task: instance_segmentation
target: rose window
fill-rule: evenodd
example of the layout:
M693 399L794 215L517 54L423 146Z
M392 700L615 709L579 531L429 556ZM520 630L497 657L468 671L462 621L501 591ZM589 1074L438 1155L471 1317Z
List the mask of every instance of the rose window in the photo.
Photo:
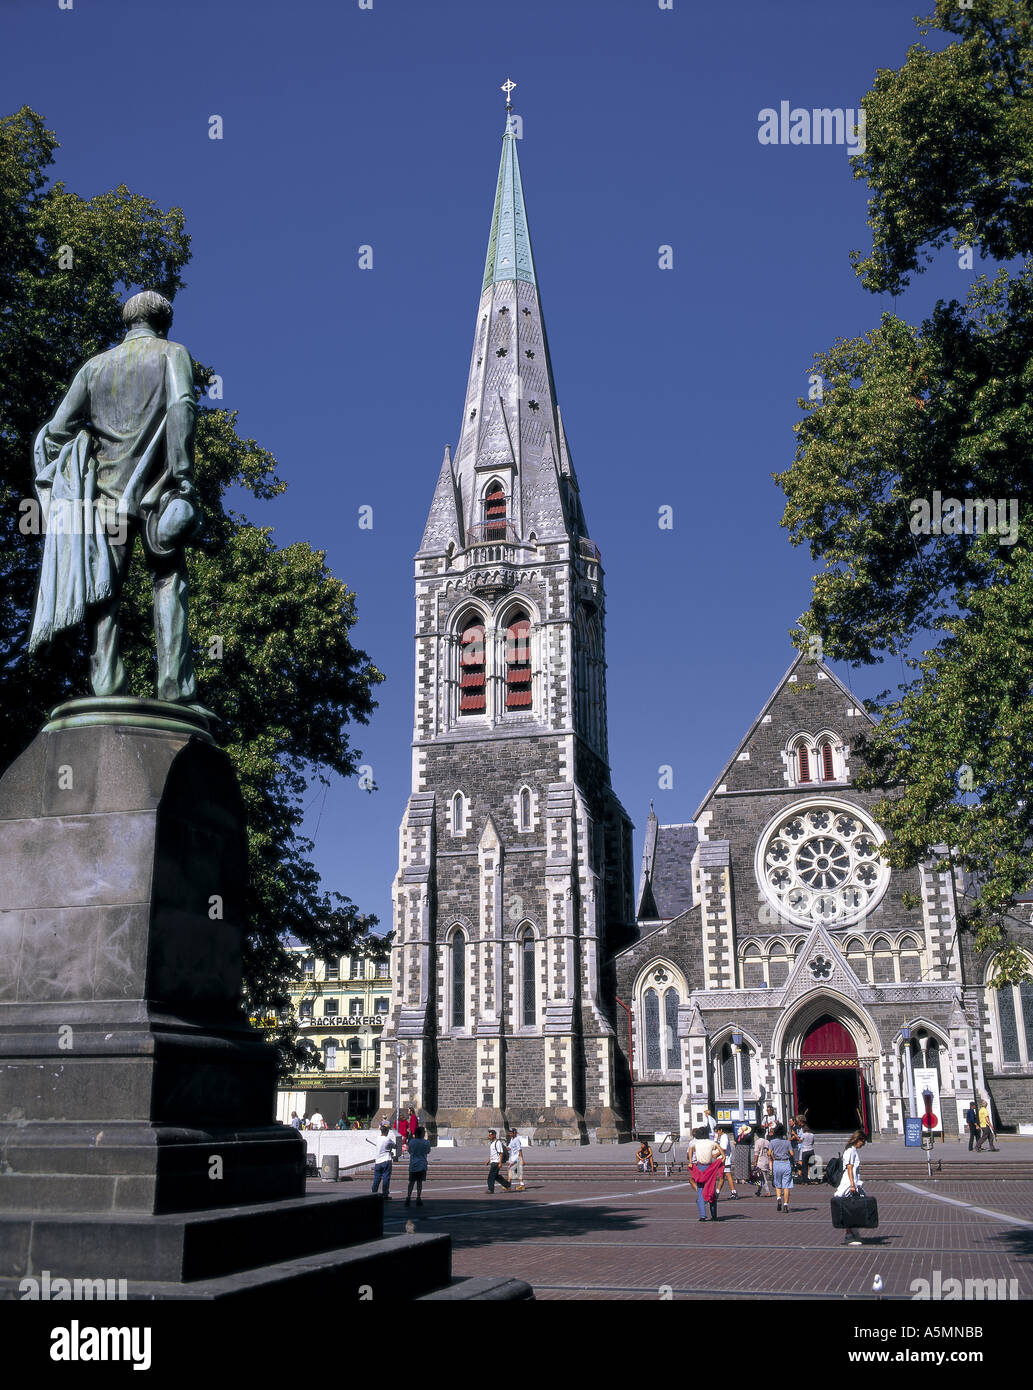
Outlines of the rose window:
M884 836L862 811L824 802L799 809L772 824L757 850L757 875L766 896L782 915L804 926L820 921L835 926L857 921L875 906L885 891L889 875L888 867L877 851Z

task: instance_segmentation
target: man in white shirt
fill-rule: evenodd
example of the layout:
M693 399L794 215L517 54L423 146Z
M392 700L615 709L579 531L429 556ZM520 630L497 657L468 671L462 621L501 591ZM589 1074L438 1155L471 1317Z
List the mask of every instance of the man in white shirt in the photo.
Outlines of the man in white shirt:
M317 1130L321 1130L325 1128L324 1116L317 1110L311 1118L309 1125L310 1129Z
M396 1139L385 1122L380 1127L380 1137L378 1141L374 1165L372 1192L376 1193L382 1182L383 1194L385 1201L391 1200L389 1193L393 1165L396 1149Z
M508 1193L511 1189L511 1182L500 1174L500 1168L505 1159L505 1145L498 1139L496 1130L492 1129L489 1133L489 1157L486 1164L488 1168L488 1193L494 1193L496 1180Z
M510 1183L518 1190L525 1190L525 1185L523 1180L524 1144L516 1129L510 1127L508 1142L510 1157L508 1168Z

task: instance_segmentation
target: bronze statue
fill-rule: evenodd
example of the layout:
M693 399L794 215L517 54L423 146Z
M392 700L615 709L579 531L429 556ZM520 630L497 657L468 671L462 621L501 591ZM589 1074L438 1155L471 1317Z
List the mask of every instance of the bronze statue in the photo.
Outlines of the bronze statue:
M94 697L129 695L128 682L119 651L118 610L122 586L137 533L142 533L143 548L152 579L159 699L191 703L197 698L187 623L188 589L184 548L201 523L193 485L193 452L196 415L191 357L185 347L166 338L172 319L171 303L154 291L143 291L128 300L121 313L128 330L121 344L90 359L79 371L51 421L39 433L34 445L35 486L43 514L46 538L30 647L31 651L63 629L86 621L90 635L90 683Z

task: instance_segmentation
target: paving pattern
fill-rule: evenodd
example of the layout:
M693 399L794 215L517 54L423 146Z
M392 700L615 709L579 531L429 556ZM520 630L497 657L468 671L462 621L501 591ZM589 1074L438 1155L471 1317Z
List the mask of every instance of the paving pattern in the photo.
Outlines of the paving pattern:
M777 1213L773 1199L755 1197L751 1188L735 1202L723 1194L717 1223L699 1223L691 1189L684 1179L659 1175L652 1181L603 1184L564 1180L559 1172L529 1183L525 1192L489 1196L483 1184L441 1169L426 1186L424 1207L405 1209L399 1198L386 1209L385 1234L399 1232L411 1218L417 1231L445 1231L453 1237L453 1273L462 1276L508 1274L531 1282L539 1300L641 1300L709 1298L871 1298L875 1275L881 1275L884 1299L912 1299L911 1281L919 1278L1015 1280L1019 1299L1033 1298L1033 1180L869 1182L866 1189L879 1200L880 1226L860 1247L845 1247L830 1222L828 1186L797 1187L790 1213Z

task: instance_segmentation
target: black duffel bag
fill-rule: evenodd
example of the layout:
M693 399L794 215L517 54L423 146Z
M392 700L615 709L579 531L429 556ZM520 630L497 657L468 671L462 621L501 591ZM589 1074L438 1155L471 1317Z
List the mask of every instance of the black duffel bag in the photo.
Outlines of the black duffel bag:
M861 1192L831 1198L831 1213L833 1227L837 1229L874 1229L879 1226L877 1200Z

